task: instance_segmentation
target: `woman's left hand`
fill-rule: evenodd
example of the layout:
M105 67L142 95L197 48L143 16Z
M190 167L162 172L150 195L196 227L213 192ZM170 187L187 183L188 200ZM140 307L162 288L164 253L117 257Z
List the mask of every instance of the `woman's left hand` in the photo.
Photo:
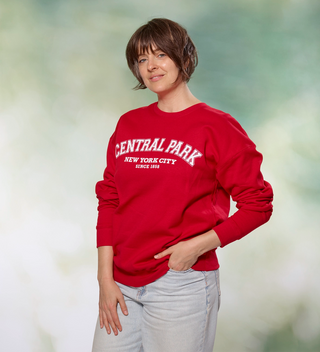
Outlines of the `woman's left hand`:
M199 255L196 250L196 249L192 244L191 240L187 241L183 241L176 244L168 248L164 251L156 255L155 254L155 259L159 259L164 257L170 255L168 264L169 268L178 271L182 271L190 269L194 265L197 260Z
M168 255L170 256L168 264L168 267L176 271L182 271L190 269L196 262L201 255L208 251L218 247L221 243L219 238L214 230L210 230L210 231L186 241L182 241L174 245L159 253L154 256L155 259L159 259L164 257Z

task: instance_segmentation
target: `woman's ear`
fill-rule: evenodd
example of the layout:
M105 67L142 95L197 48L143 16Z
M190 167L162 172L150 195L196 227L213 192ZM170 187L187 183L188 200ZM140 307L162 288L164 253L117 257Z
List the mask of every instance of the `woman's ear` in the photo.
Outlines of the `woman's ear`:
M186 71L190 63L190 59L188 58L184 65L184 70Z

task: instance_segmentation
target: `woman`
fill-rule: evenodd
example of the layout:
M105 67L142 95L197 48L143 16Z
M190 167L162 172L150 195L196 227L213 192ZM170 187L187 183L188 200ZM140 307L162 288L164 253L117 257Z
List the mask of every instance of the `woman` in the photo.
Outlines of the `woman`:
M98 259L98 278L100 287L99 314L92 351L151 352L211 352L213 348L220 297L218 263L215 250L241 238L270 219L272 208L272 190L270 185L264 181L260 171L262 157L243 129L230 115L210 107L193 96L187 85L197 63L196 48L184 28L169 19L153 19L134 33L127 46L126 55L129 67L138 81L137 89L147 88L158 95L157 102L145 107L130 111L121 117L109 142L104 180L97 183L96 192L99 199L97 233ZM231 197L237 204L238 211L228 218Z

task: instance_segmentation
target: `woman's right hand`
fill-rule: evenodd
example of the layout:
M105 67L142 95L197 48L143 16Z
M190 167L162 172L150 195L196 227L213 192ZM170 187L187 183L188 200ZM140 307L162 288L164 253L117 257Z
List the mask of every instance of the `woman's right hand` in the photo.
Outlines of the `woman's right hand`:
M115 335L118 335L118 331L122 332L122 328L117 311L117 304L119 303L121 310L124 315L128 315L127 307L122 293L120 289L116 283L113 279L105 279L99 282L100 287L99 300L99 310L100 328L104 328L102 327L105 326L107 333L110 334L112 329Z

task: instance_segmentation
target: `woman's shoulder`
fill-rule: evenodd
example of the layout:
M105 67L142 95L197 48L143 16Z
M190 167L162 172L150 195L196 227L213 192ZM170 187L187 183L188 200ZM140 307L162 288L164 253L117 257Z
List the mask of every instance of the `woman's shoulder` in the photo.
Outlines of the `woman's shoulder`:
M223 111L213 107L204 102L200 103L202 104L199 104L203 110L210 114L214 116L222 116L229 115L229 114Z
M231 114L221 110L208 105L208 104L204 103L202 105L201 103L202 115L206 120L210 121L210 123L215 129L219 128L226 129L230 129L228 128L234 129L241 130L241 132L244 132L243 128L237 119L232 116Z
M157 103L152 103L152 104L145 106L140 107L133 109L130 110L121 115L120 119L124 119L132 117L141 116L141 114L147 113L152 106Z
M125 128L128 126L136 125L140 125L142 120L141 119L142 116L146 116L148 114L149 108L152 104L148 106L143 106L138 108L132 109L122 114L119 119L117 123L116 130L123 129L121 128Z

